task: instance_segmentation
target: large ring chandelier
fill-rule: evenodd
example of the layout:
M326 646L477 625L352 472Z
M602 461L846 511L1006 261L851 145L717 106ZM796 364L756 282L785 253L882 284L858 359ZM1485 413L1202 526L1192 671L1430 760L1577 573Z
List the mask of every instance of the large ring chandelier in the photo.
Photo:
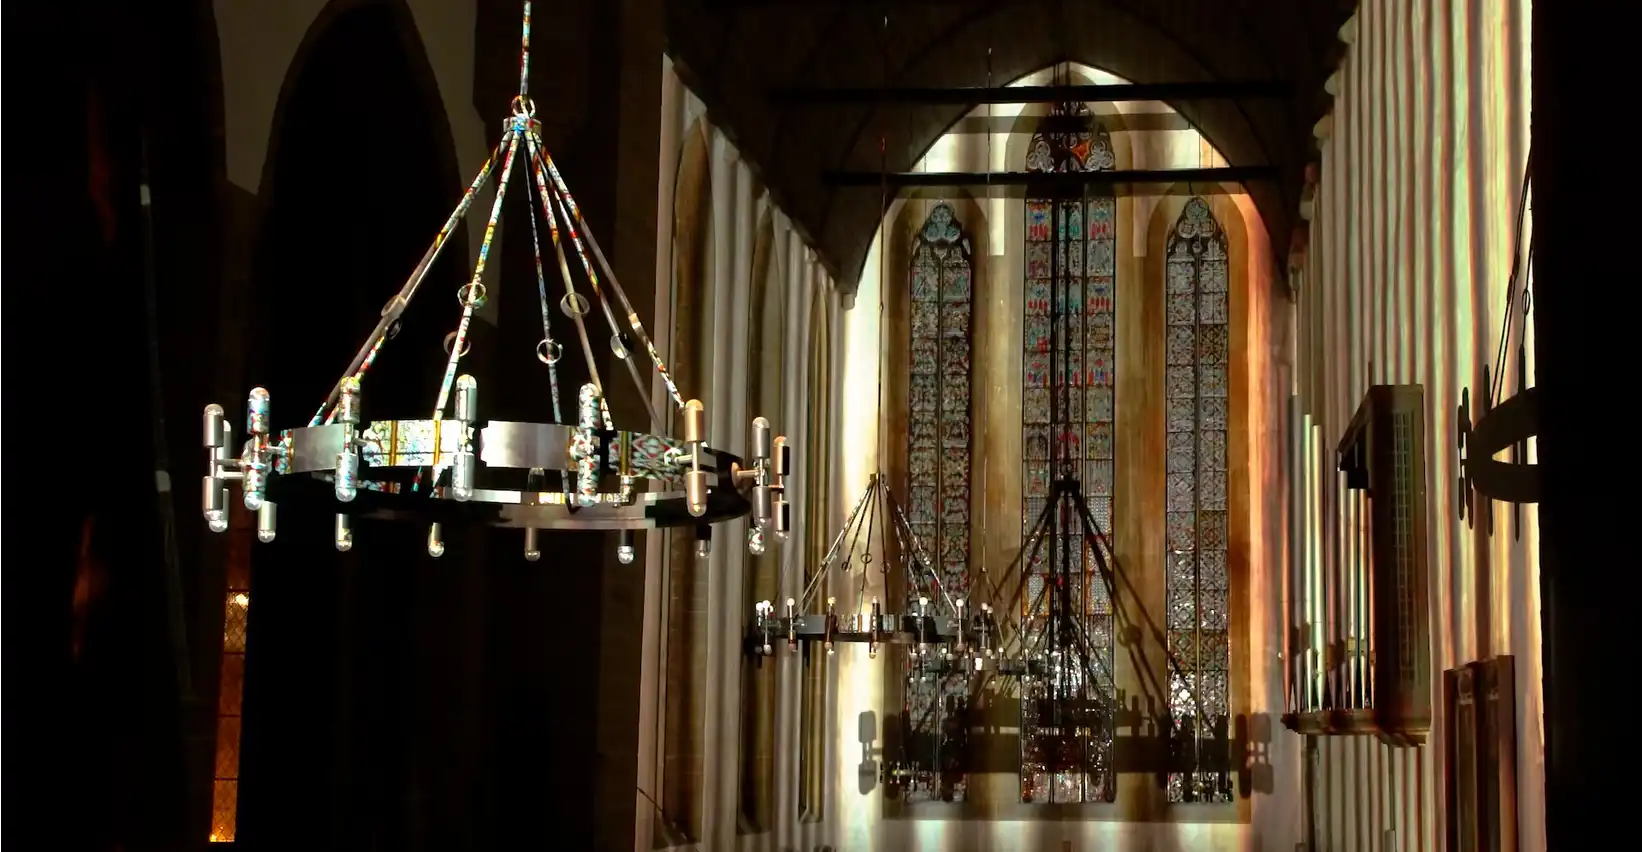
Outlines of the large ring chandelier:
M618 530L618 560L634 561L633 530L694 525L703 549L710 540L710 526L752 513L747 545L754 554L763 552L769 533L784 539L791 521L784 480L791 469L791 449L762 416L751 422L751 460L708 445L706 411L700 400L685 401L548 151L528 91L531 2L525 0L519 86L501 140L398 293L390 300L353 360L305 427L273 431L269 391L257 386L247 396L246 440L234 456L232 430L222 407L212 403L204 411L204 441L209 463L202 489L204 519L215 533L227 530L231 482L239 482L244 508L256 513L258 540L274 541L278 502L335 500L334 546L342 552L353 549L353 518L421 520L428 524L427 553L443 556L445 524L478 523L523 529L526 560L540 559L540 530ZM481 414L477 379L459 371L474 314L486 301L485 271L515 166L524 172L544 336L534 354L547 369L554 423L486 420ZM370 421L364 417L364 381L427 274L500 161L500 172L484 236L469 281L458 289L459 320L443 343L448 357L429 417ZM683 439L617 428L611 418L587 320L595 302L608 328L612 353L629 374L654 424L663 422L649 399L648 383L631 354L642 349L681 415ZM556 306L570 321L591 379L577 393L574 423L561 417L558 369L566 348L554 335L540 236L546 231L565 291ZM579 259L592 298L579 292L566 257L566 241Z

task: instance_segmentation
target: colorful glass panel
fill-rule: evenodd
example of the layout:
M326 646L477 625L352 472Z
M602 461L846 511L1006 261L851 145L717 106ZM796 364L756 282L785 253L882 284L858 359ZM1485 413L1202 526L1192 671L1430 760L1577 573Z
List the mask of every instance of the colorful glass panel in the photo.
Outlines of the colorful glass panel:
M971 393L972 261L969 241L949 204L939 203L931 210L914 241L909 272L910 308L910 341L908 435L908 525L932 564L914 568L917 580L908 599L926 597L934 601L968 596L971 512ZM962 763L969 694L967 673L955 670L946 659L909 654L904 719L907 737L906 750L921 778L905 792L908 801L929 800L963 801L966 784Z
M1166 601L1170 655L1170 712L1192 768L1168 775L1169 800L1180 802L1225 802L1233 800L1228 772L1212 769L1219 761L1207 759L1214 748L1223 748L1229 721L1229 600L1227 570L1227 427L1229 342L1227 321L1228 259L1226 236L1204 198L1190 197L1166 243L1166 508L1165 526L1169 558Z
M1108 193L1058 200L1029 196L1025 202L1024 337L1022 390L1023 542L1042 519L1056 474L1062 469L1076 476L1095 521L1109 534L1113 508L1116 341L1115 298L1116 199ZM1022 799L1039 802L1111 801L1116 791L1110 767L1110 724L1097 725L1079 771L1051 771L1060 761L1043 752L1059 739L1036 733L1041 727L1031 696L1037 691L1090 696L1109 714L1116 693L1110 677L1115 651L1111 600L1090 548L1101 545L1080 533L1050 536L1022 569L1029 573L1023 607L1025 644L1032 648L1048 625L1051 608L1047 591L1063 547L1070 551L1072 593L1083 634L1089 641L1092 685L1080 659L1052 664L1051 676L1022 691ZM1117 166L1109 136L1082 104L1056 106L1031 140L1026 169L1038 173L1110 170ZM1081 529L1074 515L1064 529Z

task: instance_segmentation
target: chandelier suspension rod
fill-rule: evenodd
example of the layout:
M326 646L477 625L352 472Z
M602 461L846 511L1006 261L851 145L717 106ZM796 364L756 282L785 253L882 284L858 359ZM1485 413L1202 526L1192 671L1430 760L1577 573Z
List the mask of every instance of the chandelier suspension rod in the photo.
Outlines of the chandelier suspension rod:
M913 550L910 558L916 561L923 570L929 574L934 586L946 603L949 609L956 615L960 614L953 600L943 584L924 550L921 542L912 531L910 525L899 503L886 488L886 496L895 521L898 525L898 532L912 542Z
M432 417L436 421L443 418L460 359L465 353L472 316L477 307L483 303L485 289L482 282L497 225L502 209L518 147L518 139L515 135L508 143L508 147L492 204L492 208L470 282L458 292L463 308L456 332L451 341L445 369Z
M546 155L546 148L539 136L533 132L526 137L544 212L548 219L556 250L562 263L563 252L553 208L557 208L569 231L572 243L576 249L612 336L612 344L622 348L612 353L625 364L644 407L652 422L659 428L660 419L650 399L650 391L630 356L630 352L622 341L623 335L614 311L582 244L578 229L571 224L570 206L566 201L564 192L555 192L546 180L542 166L543 159Z
M339 397L344 381L351 377L358 378L361 370L385 342L393 324L401 318L432 265L447 244L456 226L464 217L479 190L487 183L497 158L503 152L499 143L486 161L400 290L382 309L380 319L342 376L335 384L322 405L310 421L309 426L319 426Z
M584 317L585 311L582 307L585 298L576 293L563 246L557 218L553 211L553 196L542 174L539 139L532 133L526 136L527 151L532 160L532 176L536 183L544 219L547 226L566 293L562 303L564 310L570 317L589 370L590 381L598 391L600 400L600 414L609 429L612 419L604 397L602 381L595 360ZM597 279L588 268L588 273L597 294ZM641 384L640 395L645 394ZM584 256L583 265L587 266Z
M869 481L864 514L858 522L856 534L850 537L849 543L840 566L845 569L846 573L853 562L856 549L860 543L860 533L863 527L869 525L876 510L875 505L876 490L873 483ZM860 611L861 597L864 593L865 565L863 565L863 580L862 589L857 591L856 610L858 616ZM868 560L866 564L870 564L870 539L869 537L867 551Z
M869 494L869 507L864 521L866 537L860 580L856 590L855 609L858 621L866 600L866 589L872 556L871 550L873 531L881 503L877 474L873 474ZM858 539L852 539L848 557L853 555ZM846 558L845 565L849 565L851 560Z
M645 349L676 407L682 411L686 405L670 373L606 258L540 136L533 128L527 132L526 141L543 205L560 259L567 289L571 287L549 198L564 211L565 224L612 330L614 343L621 343L619 325L601 287L594 261L603 270L637 340ZM532 2L525 0L523 12L519 94L514 107L533 118L534 108L528 97L528 85ZM626 361L646 410L657 429L661 426L660 418L650 399L651 394L636 366L632 364L628 347L624 343L617 359ZM573 315L595 385L600 391L601 403L608 428L610 417L596 369L593 365L591 344L586 338L585 326L578 312ZM557 194L549 192L541 174L543 165ZM575 304L577 296L572 291L568 297ZM586 247L581 243L585 235Z
M644 346L675 405L682 411L686 406L675 382L613 270L602 251L596 238L585 222L579 206L559 172L550 153L543 147L540 151L540 157L554 186L562 196L574 223L571 232L574 240L579 235L584 236L592 257L608 278L618 303L627 314L628 323L640 343ZM595 277L594 288L598 286ZM577 240L578 250L581 243Z
M530 45L532 0L524 0L523 5L519 91L519 98L524 100L528 95L528 89L530 66Z
M818 591L820 582L829 569L838 550L841 546L850 529L854 527L871 493L871 484L857 501L847 521L836 537L821 561L820 569L814 575L801 596L800 603L806 608L812 599L812 595Z
M539 300L544 334L537 357L548 367L554 422L563 422L558 379L557 366L562 356L563 347L552 336L551 312L542 260L540 233L536 215L528 215L531 231L534 267L537 279ZM527 197L531 194L532 182L526 182ZM534 172L539 176L539 167Z

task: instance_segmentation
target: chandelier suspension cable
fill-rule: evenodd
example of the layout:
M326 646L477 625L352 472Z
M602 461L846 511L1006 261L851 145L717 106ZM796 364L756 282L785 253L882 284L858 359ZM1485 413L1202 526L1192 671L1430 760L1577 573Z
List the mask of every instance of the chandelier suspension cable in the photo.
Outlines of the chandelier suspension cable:
M1513 323L1513 315L1516 307L1519 279L1522 285L1523 313L1527 314L1530 297L1528 293L1529 276L1532 264L1533 246L1529 242L1525 264L1523 243L1526 227L1526 215L1529 208L1528 201L1532 184L1532 148L1530 144L1525 161L1515 220L1512 267L1508 279L1505 297L1506 306L1502 316L1500 338L1493 363L1493 372L1489 389L1489 405L1496 405L1501 401ZM1527 338L1525 330L1520 333L1519 343Z
M993 124L993 113L990 96L985 106L986 172L984 194L985 202L990 208L992 195L990 187L990 176L997 168L993 158L993 138L995 131ZM980 574L990 595L990 603L996 603L999 599L998 595L999 587L998 583L990 574L984 557L980 566ZM989 41L986 51L986 67L985 88L989 96L994 86L993 61L993 47ZM983 474L981 478L983 491L990 486L989 457L983 454L982 461ZM984 510L981 514L982 540L987 541L987 527L988 514Z
M528 97L528 87L530 67L530 45L532 0L524 0L523 5L519 92L519 98L522 100Z
M877 410L879 446L873 512L883 511L880 572L887 577L890 557L890 539L892 535L900 542L900 557L907 565L907 580L916 588L920 571L927 576L935 593L946 602L948 611L957 614L958 610L926 553L920 539L916 536L889 487L888 477L883 473L888 455L888 430L884 428L886 389L884 378L884 364L888 357L885 345L888 335L887 289L890 285L887 260L891 247L890 221L891 195L888 183L887 105L880 103L880 171L879 306L877 351ZM882 91L887 93L890 85L890 56L889 17L886 5L882 16L881 47Z
M873 478L873 506L868 519L867 534L868 550L864 557L861 587L857 603L858 609L864 597L867 578L866 564L870 566L872 533L879 511L884 510L883 491L887 487L884 474L888 453L888 431L885 427L885 398L884 365L886 358L885 343L887 336L887 259L890 249L889 214L890 198L887 177L887 108L881 103L879 107L880 202L878 302L877 331L874 362L876 369L876 429L877 435L876 474ZM886 93L890 82L889 18L887 4L883 11L880 40L882 91ZM887 579L892 523L886 518L881 531L879 571ZM883 591L887 595L887 582Z

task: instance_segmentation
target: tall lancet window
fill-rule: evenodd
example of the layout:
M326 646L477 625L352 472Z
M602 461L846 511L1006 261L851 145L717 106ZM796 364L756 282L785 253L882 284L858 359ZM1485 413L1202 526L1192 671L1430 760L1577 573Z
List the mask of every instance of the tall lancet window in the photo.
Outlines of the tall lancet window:
M1092 193L1082 188L1050 191L1047 181L1043 188L1029 187L1025 208L1023 420L1023 542L1042 516L1055 478L1064 470L1077 477L1095 520L1109 536L1113 519L1115 379L1115 291L1116 201L1109 192ZM1111 601L1094 560L1077 521L1063 527L1072 533L1046 543L1022 570L1029 572L1023 608L1029 635L1049 629L1050 601L1045 589L1063 551L1070 554L1073 602L1089 644L1092 696L1109 708L1116 695L1111 677L1114 652ZM1025 167L1035 173L1103 171L1116 168L1110 137L1081 103L1054 107L1031 139ZM1077 761L1090 771L1057 771L1055 757L1036 753L1038 739L1029 731L1037 722L1023 716L1022 796L1034 802L1110 801L1116 793L1110 769L1110 726L1104 726L1089 744L1088 759ZM1064 678L1078 683L1045 685L1053 690L1079 692L1086 669L1080 665L1067 665ZM1051 292L1058 292L1061 304L1052 311Z
M971 470L971 384L972 264L970 244L950 204L940 203L932 209L913 243L910 266L910 358L908 432L908 523L931 562L947 596L967 598L969 586ZM904 724L908 739L906 750L926 778L908 791L908 799L962 801L966 785L961 768L968 696L967 674L947 671L934 659L909 655ZM926 596L937 602L944 596L920 573L920 582L908 597Z
M1228 314L1228 256L1226 235L1203 198L1191 197L1167 239L1166 427L1167 431L1166 537L1169 554L1167 601L1171 713L1189 750L1206 755L1210 743L1227 737L1229 694L1227 535ZM1169 775L1168 788L1171 801L1231 801L1231 792L1225 776L1196 770Z

